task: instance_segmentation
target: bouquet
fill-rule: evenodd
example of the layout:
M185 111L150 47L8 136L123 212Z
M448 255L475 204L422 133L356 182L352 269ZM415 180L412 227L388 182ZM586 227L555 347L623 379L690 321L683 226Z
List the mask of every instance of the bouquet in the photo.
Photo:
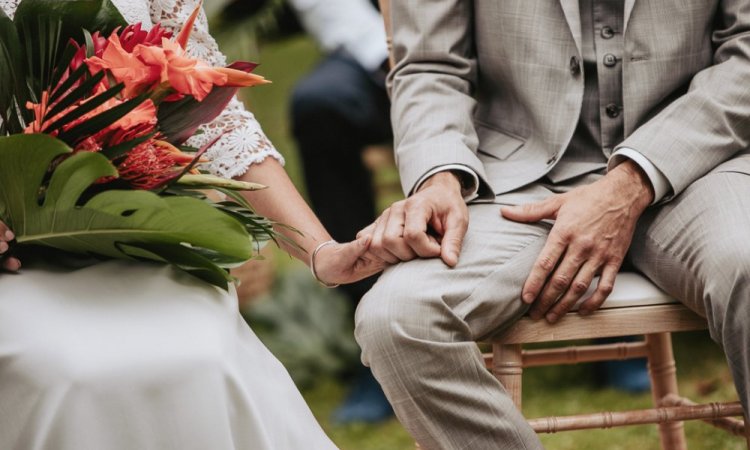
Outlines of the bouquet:
M226 67L212 67L187 55L185 48L200 5L176 36L157 24L147 31L140 24L128 25L109 0L22 0L12 21L0 10L0 218L16 232L15 246L45 246L61 251L102 257L168 262L212 284L226 289L231 278L227 269L248 260L261 243L275 238L271 221L257 215L238 191L265 188L259 185L210 176L197 170L207 148L189 148L184 144L201 125L217 117L240 87L264 84L267 80L251 73L256 64L239 62ZM214 202L205 195L206 190L218 190L223 200Z

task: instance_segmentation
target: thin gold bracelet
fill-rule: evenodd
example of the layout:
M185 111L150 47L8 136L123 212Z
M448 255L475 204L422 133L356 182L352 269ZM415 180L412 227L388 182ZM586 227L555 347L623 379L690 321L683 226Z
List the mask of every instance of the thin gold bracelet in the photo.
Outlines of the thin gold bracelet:
M314 250L311 255L310 262L311 273L315 280L323 286L329 288L335 288L339 286L339 284L334 284L328 283L322 280L318 275L316 270L315 261L318 252L324 247L328 245L338 244L338 242L334 240L329 240L319 244Z

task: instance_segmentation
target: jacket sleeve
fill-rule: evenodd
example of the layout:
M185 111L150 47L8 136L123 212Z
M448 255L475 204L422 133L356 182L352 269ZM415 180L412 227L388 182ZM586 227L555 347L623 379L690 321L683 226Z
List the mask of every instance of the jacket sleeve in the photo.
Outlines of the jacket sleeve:
M392 0L390 14L393 36L393 55L395 63L388 79L392 102L392 119L394 126L395 152L404 191L408 195L412 193L417 182L432 169L446 165L464 166L478 175L480 197L492 196L483 165L476 155L478 141L472 118L476 103L473 97L477 76L477 67L473 37L473 2L462 0Z
M740 151L750 147L750 44L750 3L745 0L728 0L721 2L716 18L716 26L712 35L715 50L712 65L698 72L691 80L688 91L634 131L620 146L635 149L646 157L665 175L671 186L672 194L663 200L668 200L681 192L693 182Z

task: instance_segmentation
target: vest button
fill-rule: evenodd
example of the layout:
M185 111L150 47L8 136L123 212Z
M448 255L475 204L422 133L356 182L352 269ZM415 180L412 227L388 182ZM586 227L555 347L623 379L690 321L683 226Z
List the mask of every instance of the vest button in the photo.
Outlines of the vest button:
M605 66L610 67L614 67L615 64L617 64L617 57L611 53L607 53L604 57L603 61Z
M615 66L617 62L617 58L613 54L609 53L604 55L603 60L603 64L607 67L611 67Z
M569 65L570 73L575 76L579 74L581 70L580 65L580 61L578 57L576 56L571 56Z
M601 37L605 39L610 39L615 36L615 32L613 28L609 26L603 26L600 32Z
M605 108L606 115L611 118L617 118L620 114L621 108L617 105L613 103L609 103Z

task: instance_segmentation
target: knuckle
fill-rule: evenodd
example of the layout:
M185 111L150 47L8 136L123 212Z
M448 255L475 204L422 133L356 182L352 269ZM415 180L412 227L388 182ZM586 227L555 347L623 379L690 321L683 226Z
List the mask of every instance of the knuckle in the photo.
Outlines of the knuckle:
M573 240L574 234L573 229L566 225L561 225L563 226L559 226L556 233L559 240L564 243L569 243Z
M465 229L468 225L469 221L467 216L463 214L460 214L456 219L456 224L460 227Z
M551 286L557 290L562 290L568 287L570 283L570 279L565 275L558 275L553 278L551 282Z
M370 250L374 252L375 253L380 253L383 249L383 240L381 236L376 235L372 239L371 243L370 244Z
M596 243L595 239L589 236L583 236L585 237L580 237L577 242L579 247L584 250L586 251L590 251L594 249L596 245Z
M418 240L421 234L421 233L418 229L410 228L406 228L404 229L404 233L403 235L405 240L412 241Z
M389 247L395 246L399 241L400 240L398 237L388 234L387 234L382 239L384 246Z
M602 282L604 283L600 283L597 290L599 291L605 296L610 295L614 288L613 284L606 282Z
M572 292L578 295L585 293L588 288L588 284L582 281L575 281L571 287Z
M424 198L421 196L415 195L403 201L407 209L417 208L421 207L424 203Z
M624 257L621 255L611 255L608 259L608 265L615 269L619 269L619 268L622 264L624 261Z
M548 256L544 256L539 260L538 265L541 269L547 272L551 271L555 266L555 262L552 258Z

